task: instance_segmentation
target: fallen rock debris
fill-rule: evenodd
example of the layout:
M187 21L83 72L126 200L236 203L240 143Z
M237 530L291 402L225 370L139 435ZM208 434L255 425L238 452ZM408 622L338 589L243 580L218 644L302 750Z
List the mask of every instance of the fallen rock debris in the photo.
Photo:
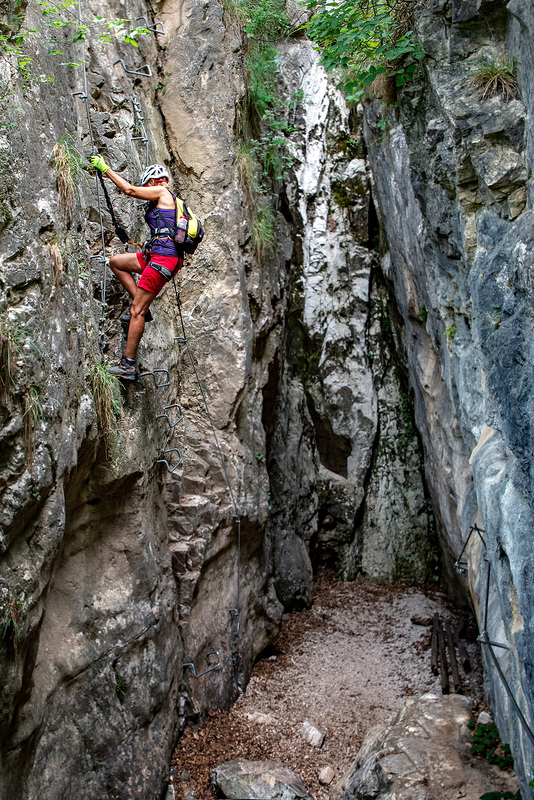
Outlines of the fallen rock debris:
M319 774L318 779L320 784L327 786L331 784L335 776L335 772L331 766L327 766L323 768Z
M312 746L320 748L323 744L326 734L317 727L308 721L305 721L299 731L299 735Z
M280 762L270 760L258 761L251 761L244 759L235 759L219 765L214 771L213 778L215 783L229 800L314 800L307 790L301 778Z
M176 776L188 773L182 792L176 782L177 797L199 800L214 800L218 796L210 781L210 774L217 765L237 757L257 761L268 759L282 762L302 778L309 792L318 800L328 800L330 787L318 779L323 769L331 767L336 778L344 773L354 759L367 732L399 712L407 696L440 692L440 680L430 669L431 628L413 624L410 617L427 614L433 620L435 613L457 627L463 619L442 593L432 587L420 587L399 583L392 586L375 584L362 580L346 583L337 582L332 573L321 571L315 579L314 605L308 610L284 616L282 631L276 643L254 667L248 687L230 710L211 713L200 729L186 729L178 744L173 760ZM474 631L464 639L474 669L469 675L462 675L463 691L476 699L482 699L479 648ZM298 734L306 719L326 733L322 747L313 747Z
M330 800L446 800L478 800L482 794L494 791L515 793L518 789L518 781L513 773L491 765L483 759L473 760L467 757L472 740L467 725L471 715L472 700L459 695L442 696L429 693L416 698L410 698L391 724L374 728L366 737L354 763L332 790Z

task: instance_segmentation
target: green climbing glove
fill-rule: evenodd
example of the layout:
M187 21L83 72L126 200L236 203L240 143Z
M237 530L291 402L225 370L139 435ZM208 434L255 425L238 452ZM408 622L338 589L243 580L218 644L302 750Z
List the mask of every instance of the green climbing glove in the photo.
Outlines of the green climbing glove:
M104 174L107 172L110 167L109 166L101 155L95 155L90 156L90 159L92 166L99 170Z

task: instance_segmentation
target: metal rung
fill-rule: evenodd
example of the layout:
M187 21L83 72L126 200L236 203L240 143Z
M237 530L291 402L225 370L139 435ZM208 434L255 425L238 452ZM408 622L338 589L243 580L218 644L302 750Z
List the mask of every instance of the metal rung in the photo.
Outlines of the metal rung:
M184 343L186 342L186 340L185 336L175 336L174 339L174 341L178 341Z
M127 68L125 64L123 59L119 59L113 64L121 63L125 72L134 75L142 77L152 77L152 72L149 64L142 65L138 70L131 70ZM143 72L144 68L148 71Z
M83 101L87 100L87 96L84 92L80 91L72 93L72 96L79 96L82 101Z
M178 460L174 467L171 468L166 458L158 459L156 463L164 463L166 466L169 473L172 474L182 463L183 459L180 451L177 447L164 451L164 455L169 453L174 452L178 453Z
M145 26L148 30L152 31L156 34L165 35L166 31L163 23L158 21L154 25L150 25L146 17L142 16L136 19L136 21L142 20L145 22ZM162 27L160 31L157 27L158 25Z
M162 388L166 387L170 385L170 375L168 369L155 369L151 372L147 372L140 374L139 378L143 378L149 376L153 376L155 389ZM156 375L163 372L166 376L166 381L164 382L158 383Z
M477 638L477 641L483 644L503 649L510 650L510 647L507 645L495 642L489 639L487 632L483 631Z
M208 673L216 670L220 668L220 655L218 651L211 651L206 654L206 663L209 663L208 659L210 655L217 655L217 664L211 666L207 669L202 672L197 673L194 665L191 661L183 664L183 668L189 667L193 670L193 674L196 679Z
M146 143L149 140L144 136L137 136L135 137L131 137L131 141L140 140L144 142L142 143Z
M160 414L156 416L156 419L161 418L166 418L170 427L170 428L174 428L178 423L182 421L184 417L182 409L179 404L172 404L163 408L165 412L173 408L178 408L178 418L173 424L171 421L167 413Z

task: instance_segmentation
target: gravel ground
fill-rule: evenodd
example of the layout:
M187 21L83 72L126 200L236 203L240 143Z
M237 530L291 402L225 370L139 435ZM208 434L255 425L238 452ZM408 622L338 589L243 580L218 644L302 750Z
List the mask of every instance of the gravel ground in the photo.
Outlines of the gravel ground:
M349 766L370 728L385 721L401 708L407 696L432 691L441 692L439 679L432 675L430 664L431 628L413 624L410 617L438 612L442 618L458 622L461 617L444 595L432 588L404 584L380 585L360 580L348 583L337 582L331 573L321 572L316 579L312 609L284 616L282 630L275 647L256 664L246 691L230 710L211 715L201 730L188 729L178 744L173 761L176 780L177 797L199 800L210 800L217 797L210 783L210 771L222 762L237 757L280 760L300 775L317 800L328 800L329 788L319 784L318 775L325 766L333 767L336 781ZM475 667L468 676L462 674L464 693L481 702L481 669L475 631L470 621L467 627L473 641L466 643ZM298 733L305 719L327 733L322 748L312 747Z

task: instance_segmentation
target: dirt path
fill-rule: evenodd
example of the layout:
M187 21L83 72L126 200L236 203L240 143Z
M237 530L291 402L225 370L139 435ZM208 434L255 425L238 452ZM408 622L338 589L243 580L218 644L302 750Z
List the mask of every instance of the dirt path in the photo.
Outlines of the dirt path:
M406 696L431 691L440 692L439 679L432 675L430 667L431 629L411 623L411 616L439 612L442 618L459 619L442 593L402 584L387 586L360 581L340 584L329 573L321 573L316 582L313 607L309 610L284 617L282 632L272 652L255 665L248 688L230 711L213 714L200 731L187 730L178 745L173 762L176 777L177 796L205 800L217 797L210 784L210 771L221 762L237 757L281 760L300 775L317 800L327 800L329 789L318 782L319 772L327 765L333 767L336 781L353 760L366 733L373 726L382 723L402 706ZM327 734L323 746L315 749L298 734L304 720L312 722ZM479 666L465 679L464 693L480 698L480 670ZM470 645L471 653L478 664L476 645Z

